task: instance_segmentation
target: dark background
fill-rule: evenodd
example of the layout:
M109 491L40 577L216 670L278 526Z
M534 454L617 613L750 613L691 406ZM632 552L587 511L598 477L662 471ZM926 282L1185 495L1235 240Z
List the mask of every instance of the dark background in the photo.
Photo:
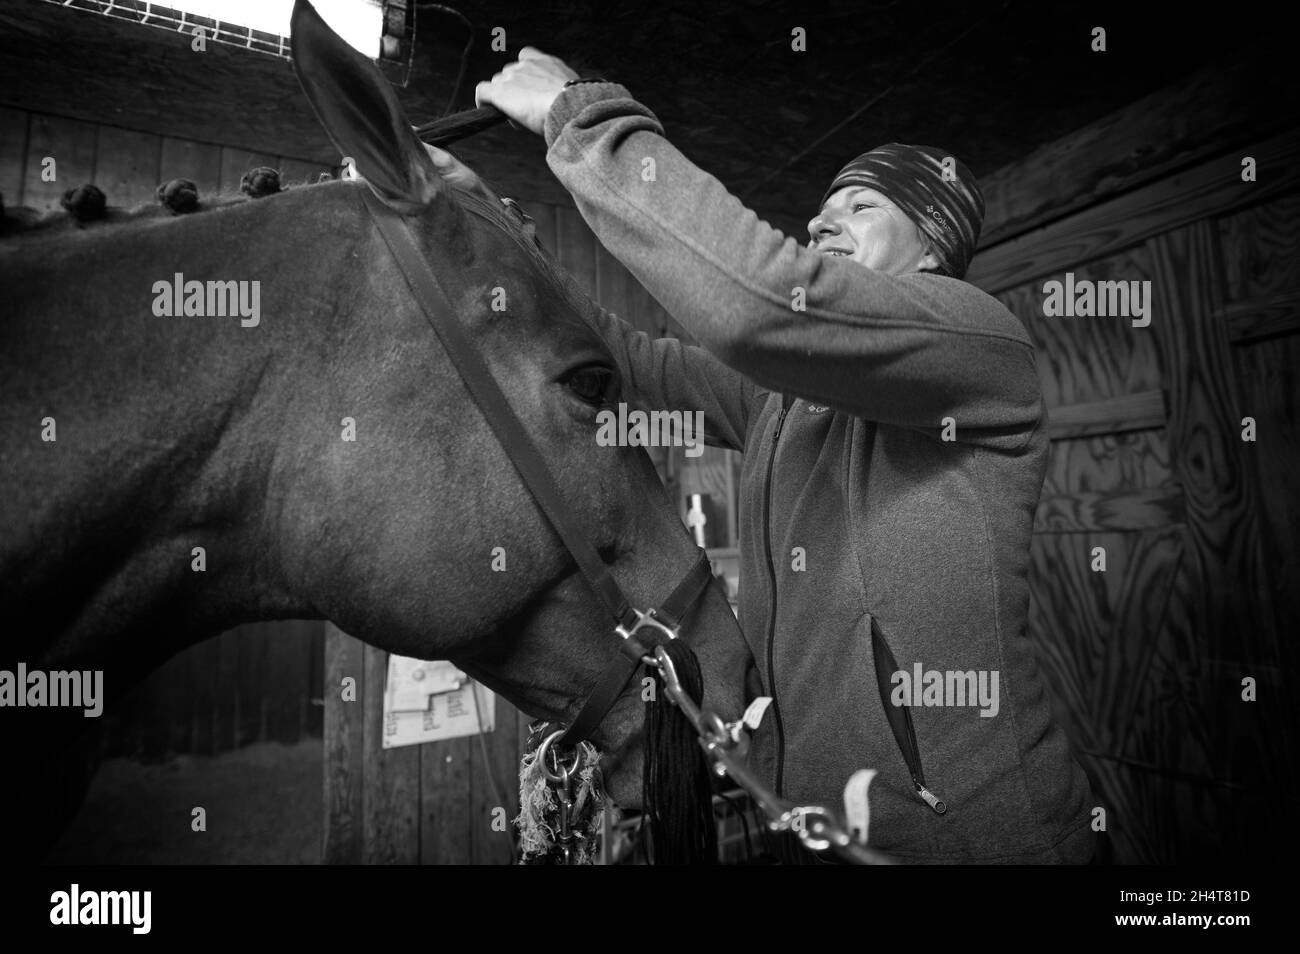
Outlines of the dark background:
M731 0L704 4L689 0L632 0L628 2L467 2L454 4L475 26L473 51L457 108L473 106L473 89L530 44L566 59L582 72L619 80L659 116L673 142L771 222L801 236L834 172L854 155L886 141L921 142L949 149L982 178L1043 145L1202 68L1226 61L1244 47L1262 45L1253 57L1278 66L1240 105L1242 121L1285 122L1290 95L1283 35L1251 15L1204 16L1180 4L989 2L777 3ZM331 158L333 152L302 98L287 62L210 44L200 66L181 37L23 0L0 9L0 57L5 101L95 121L149 129L162 122L172 135L304 159ZM460 20L433 9L419 10L409 79L401 97L414 123L435 118L446 110L469 32ZM468 148L483 173L521 194L568 203L545 168L539 138L505 128L484 134ZM510 55L493 53L488 44L493 26L505 27ZM1107 28L1107 52L1091 52L1091 29ZM791 51L791 29L807 29L807 53Z

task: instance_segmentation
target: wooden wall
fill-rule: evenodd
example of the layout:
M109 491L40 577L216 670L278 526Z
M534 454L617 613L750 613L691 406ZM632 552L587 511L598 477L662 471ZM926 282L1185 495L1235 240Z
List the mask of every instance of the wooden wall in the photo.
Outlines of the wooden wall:
M482 736L383 750L382 745L382 700L388 655L328 626L326 641L325 686L326 841L323 858L328 863L510 864L511 833L492 830L492 809L504 806L511 821L518 813L518 766L530 719L498 696L495 731ZM619 262L602 248L575 208L516 197L534 220L542 243L604 307L649 333L662 336L681 332L669 316ZM360 689L356 703L343 702L339 688L347 676L355 678ZM661 449L649 449L661 465Z
M289 745L323 736L324 621L284 621L240 626L179 653L135 687L102 719L102 757L122 756L154 761L178 754L213 755L266 741Z
M0 191L8 208L26 206L40 210L57 210L64 191L91 181L104 191L110 205L128 207L155 200L155 190L161 182L178 177L189 178L197 184L201 199L219 191L237 193L242 174L261 164L281 169L284 184L314 182L320 172L334 172L329 165L288 156L249 151L239 148L0 106ZM57 181L42 181L42 158L55 158Z
M1300 516L1294 482L1299 469L1300 361L1300 137L1293 131L1246 141L1141 186L1081 203L1071 194L1069 214L1051 221L1051 210L1037 210L1044 224L982 250L969 277L1019 314L1039 347L1040 373L1051 414L1052 453L1032 543L1030 627L1056 696L1057 707L1107 813L1103 852L1120 864L1259 860L1298 830L1292 812L1278 810L1300 780L1300 721L1288 691L1297 671L1296 633L1300 632ZM1078 279L1151 281L1154 300L1151 326L1137 329L1125 318L1047 318L1042 284L1069 271ZM1182 96L1148 102L1115 127L1136 130L1162 124L1150 111L1177 109ZM1071 149L1093 134L1085 131L1047 150L1077 165L1106 157ZM1258 160L1258 182L1242 181L1242 156ZM1242 441L1242 418L1257 420L1257 442ZM1243 678L1255 679L1258 702L1243 701ZM1093 569L1093 547L1105 548L1105 572ZM1131 154L1131 141L1108 143L1115 154ZM1015 182L1016 168L998 176Z
M202 53L193 52L189 35L33 0L0 4L0 105L162 135L184 141L213 143L252 155L289 156L296 160L339 161L335 150L302 93L289 61L211 41ZM567 203L567 194L551 174L531 135L502 126L474 137L458 150L476 169L512 194ZM465 36L458 26L448 30L424 30L409 84L397 92L412 123L423 123L444 113ZM483 64L467 76L484 78L505 64L504 54L491 55L498 65ZM0 135L0 154L9 148ZM244 163L234 156L232 169Z

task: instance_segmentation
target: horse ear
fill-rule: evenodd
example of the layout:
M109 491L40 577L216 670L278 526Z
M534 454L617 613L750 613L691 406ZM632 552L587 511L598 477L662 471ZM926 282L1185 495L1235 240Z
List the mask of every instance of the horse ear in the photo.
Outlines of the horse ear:
M423 144L415 135L390 84L371 61L340 38L306 0L297 0L291 19L291 48L293 65L301 86L323 127L342 156L352 156L358 172L382 201L402 213L417 213L446 188Z

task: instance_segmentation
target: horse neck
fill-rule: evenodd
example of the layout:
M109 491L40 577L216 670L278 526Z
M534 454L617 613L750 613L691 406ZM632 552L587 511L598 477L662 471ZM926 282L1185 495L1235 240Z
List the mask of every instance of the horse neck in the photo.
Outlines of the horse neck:
M331 291L352 269L337 221L355 201L326 186L186 217L106 226L27 249L10 247L2 264L15 306L0 335L8 366L0 390L0 433L17 458L4 471L0 518L17 532L0 541L0 610L23 635L27 658L66 662L102 658L128 634L144 666L185 645L246 620L304 615L281 582L269 498L281 437L297 409L309 402L336 329ZM246 328L239 317L157 316L155 283L179 274L186 280L260 281L260 322ZM55 442L39 439L44 418L54 418ZM197 570L195 547L203 547L205 568Z

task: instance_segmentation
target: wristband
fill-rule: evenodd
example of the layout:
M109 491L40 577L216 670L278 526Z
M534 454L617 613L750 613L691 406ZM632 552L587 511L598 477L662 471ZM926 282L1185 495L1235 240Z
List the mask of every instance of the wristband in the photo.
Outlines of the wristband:
M562 88L568 88L572 86L587 83L604 83L609 81L602 78L596 77L591 77L587 78L578 78L567 81Z

